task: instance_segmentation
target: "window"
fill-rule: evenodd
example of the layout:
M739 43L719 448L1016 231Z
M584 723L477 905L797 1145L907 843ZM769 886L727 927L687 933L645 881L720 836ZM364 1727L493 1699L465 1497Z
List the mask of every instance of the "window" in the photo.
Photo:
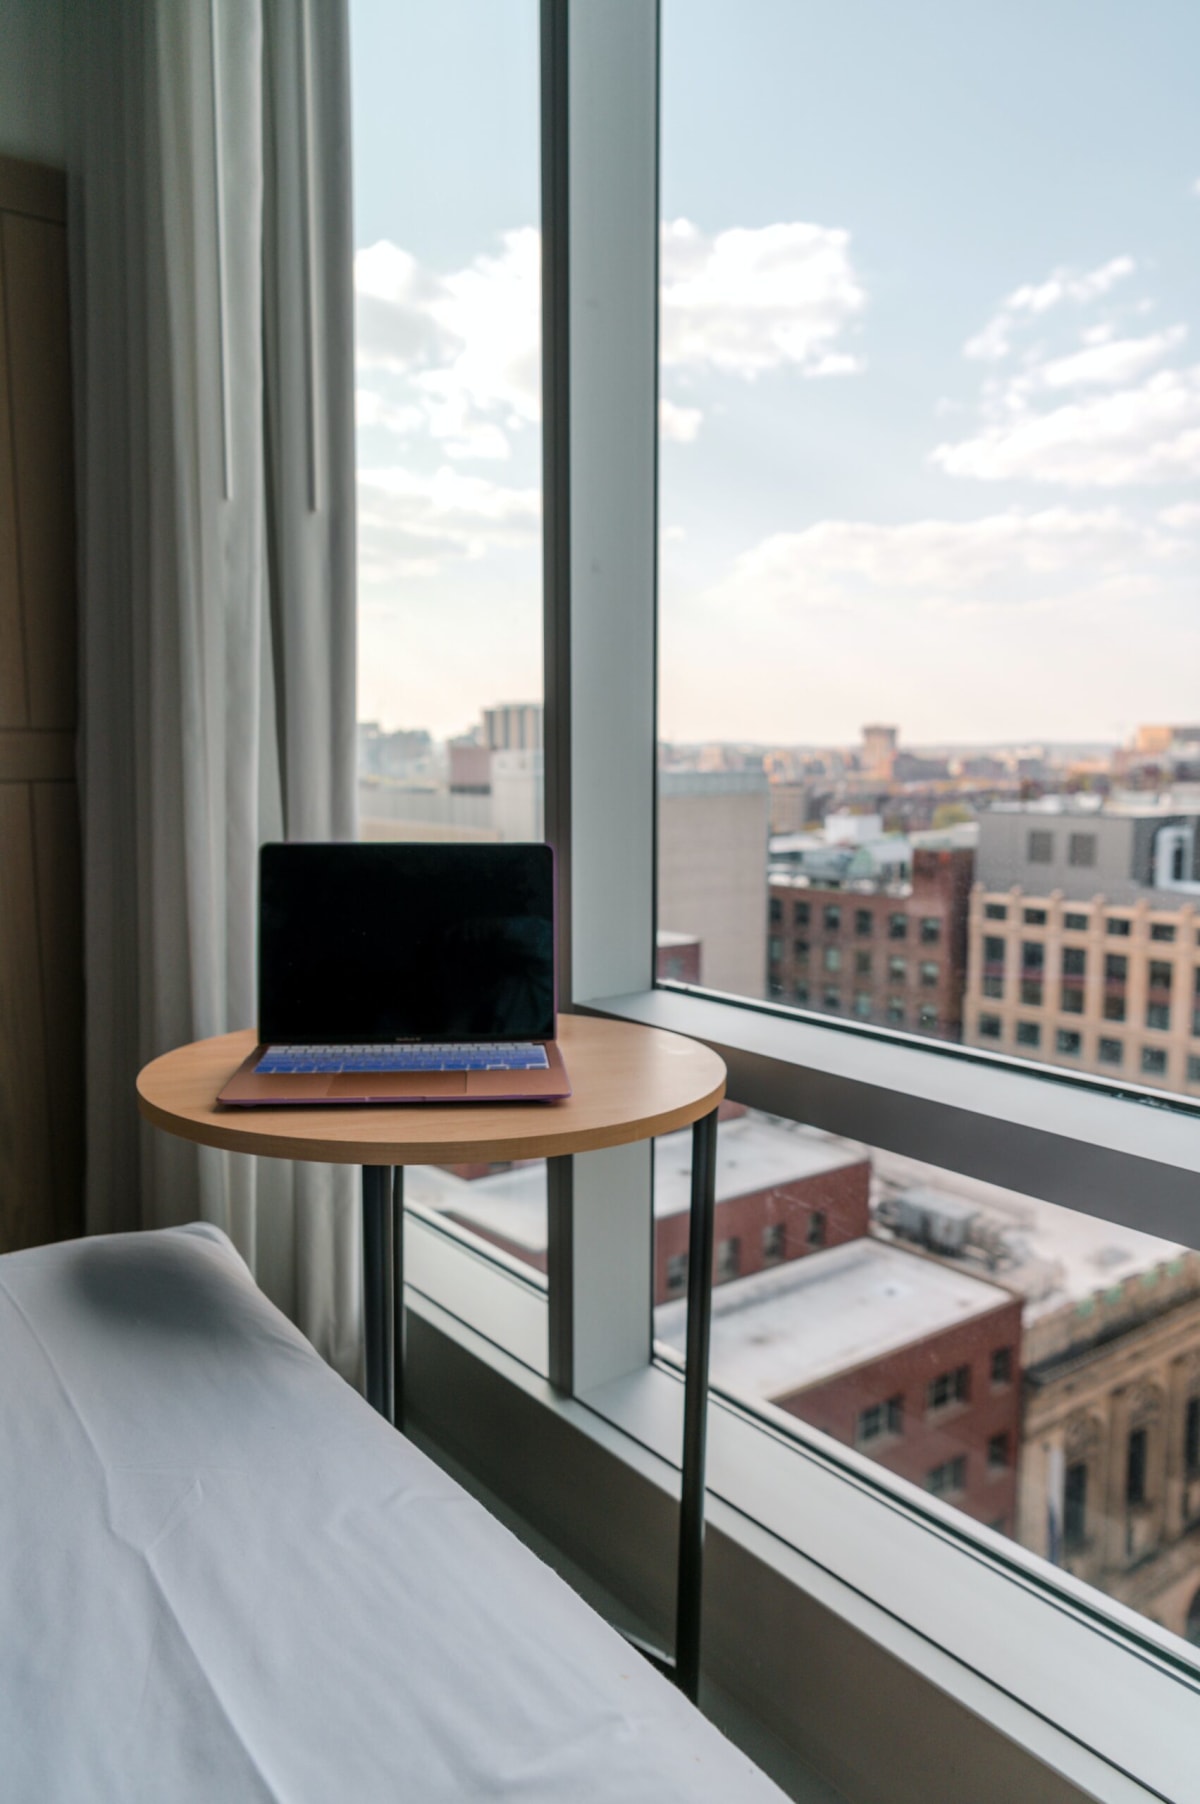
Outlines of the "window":
M1006 905L1002 904L989 902L984 905L984 917L989 920L998 921L1003 921L1007 919L1008 910Z
M781 924L783 917L783 907L780 898L772 897L769 902L769 920L772 925Z
M769 958L772 963L777 963L783 958L783 942L781 938L773 936L769 940Z
M1018 1021L1016 1029L1016 1040L1019 1046L1035 1048L1041 1045L1041 1027L1039 1023L1028 1021Z
M1146 1024L1148 1028L1158 1030L1169 1030L1170 1024L1170 1008L1168 1004L1156 1002L1148 1002L1146 1012Z
M1021 944L1022 959L1020 993L1022 1002L1039 1007L1043 998L1043 985L1045 962L1045 944L1038 941L1026 941Z
M786 1222L774 1222L766 1225L763 1230L762 1239L762 1254L764 1264L776 1264L786 1259Z
M979 1034L982 1038L998 1040L1002 1037L1002 1022L999 1016L988 1014L980 1014L978 1025Z
M967 1462L965 1455L960 1455L933 1468L926 1475L926 1488L936 1496L945 1497L963 1493L966 1489Z
M741 1268L741 1243L739 1237L727 1237L719 1240L717 1244L715 1283L722 1284L737 1278Z
M1027 846L1027 861L1032 864L1049 864L1053 861L1054 851L1054 843L1053 834L1044 830L1033 830L1028 833Z
M809 999L809 986L806 982L798 981L793 986L793 995L795 1003L799 1006L807 1006Z
M1200 1039L1200 967L1195 972L1193 994L1192 1036Z
M1059 1055L1065 1056L1078 1057L1081 1052L1082 1043L1081 1034L1076 1030L1058 1029L1056 1033L1056 1050Z
M808 938L795 938L793 942L793 955L795 963L802 968L807 966L809 957L810 944Z
M940 942L942 921L936 917L922 917L920 923L920 939L923 944L935 944Z
M1128 959L1123 955L1108 954L1105 958L1105 992L1103 1013L1106 1020L1124 1021L1126 1017L1126 1002L1124 988L1127 976Z
M920 964L920 981L923 987L936 987L939 980L940 967L936 962L926 961Z
M1010 1445L1008 1432L1002 1431L989 1437L987 1449L987 1465L989 1472L993 1473L1009 1469L1010 1463Z
M888 973L889 981L893 983L901 983L907 980L907 960L901 955L891 955L888 961Z
M1150 937L1152 941L1165 942L1174 942L1176 938L1176 928L1174 924L1162 922L1152 922L1150 929Z
M823 992L823 1006L827 1011L834 1012L841 1011L841 992L835 987L826 987Z
M1101 1065L1119 1067L1123 1061L1123 1045L1120 1040L1104 1037L1098 1040L1098 1058Z
M1150 960L1148 971L1149 985L1151 989L1164 991L1169 993L1172 980L1172 966L1168 961Z
M822 1247L826 1244L826 1216L823 1210L814 1210L809 1214L806 1230L806 1243L810 1248L815 1249Z
M1065 1551L1078 1553L1087 1543L1087 1488L1088 1468L1085 1462L1075 1462L1066 1467L1064 1477L1063 1537Z
M857 975L869 976L872 968L872 954L868 951L857 951L855 955L855 971Z
M666 1287L668 1295L673 1296L681 1295L686 1291L687 1285L688 1257L686 1252L669 1256L666 1262Z
M1200 1056L1194 1055L1189 1055L1187 1061L1187 1082L1192 1085L1200 1084Z
M1005 941L1002 937L988 936L983 941L984 959L986 964L1003 967L1005 960Z
M894 1437L903 1434L903 1394L893 1396L884 1401L871 1405L858 1413L855 1438L857 1445L863 1446L884 1436Z
M853 1008L855 1016L864 1020L870 1019L872 1012L872 998L869 992L855 992Z
M1045 909L1030 907L1023 910L1023 923L1030 926L1045 926L1047 922L1047 913Z
M988 999L999 1000L1003 998L1004 990L1004 980L1002 975L984 974L981 985L982 993Z
M967 1402L970 1395L970 1366L962 1363L951 1370L940 1373L927 1384L927 1409L931 1413L949 1406Z
M825 905L823 912L823 924L826 932L835 933L840 930L841 920L841 910L839 905Z
M1127 917L1112 916L1107 919L1106 928L1109 935L1119 937L1129 937L1131 932L1131 920Z
M1141 1506L1147 1502L1147 1468L1148 1430L1143 1426L1138 1426L1129 1433L1127 1447L1125 1496L1129 1506Z
M823 964L826 971L831 973L840 972L842 961L841 950L837 947L826 947L823 956Z
M906 914L894 912L889 915L888 922L888 934L890 939L897 940L903 940L907 938L908 928L908 918Z
M905 1007L903 999L892 996L887 999L886 1008L886 1016L888 1024L894 1026L903 1026L906 1016Z
M1184 1448L1184 1472L1190 1477L1200 1474L1200 1395L1187 1398L1185 1409Z
M808 927L810 920L810 904L806 901L795 901L793 909L793 923L795 927Z
M1091 833L1071 833L1068 842L1068 864L1077 867L1094 867L1096 863L1096 835Z
M1164 1049L1144 1047L1141 1053L1141 1070L1143 1075L1155 1077L1165 1076L1167 1067L1167 1055Z
M928 1004L922 1004L918 1010L918 1024L922 1032L933 1033L938 1028L938 1015L936 1007Z
M1063 922L1065 931L1072 931L1083 932L1087 930L1089 925L1088 915L1075 912L1068 912L1064 914Z
M1062 973L1065 978L1073 977L1082 979L1085 975L1086 969L1086 951L1082 948L1065 947L1062 953Z
M1070 1014L1082 1014L1084 1010L1084 991L1081 985L1064 983L1060 993L1060 1007L1062 1012Z
M870 910L858 909L855 912L855 934L861 937L868 937L872 934L874 917Z
M1011 1384L1013 1375L1013 1351L1011 1347L1006 1346L993 1349L990 1362L990 1377L993 1388L998 1389L1006 1387Z

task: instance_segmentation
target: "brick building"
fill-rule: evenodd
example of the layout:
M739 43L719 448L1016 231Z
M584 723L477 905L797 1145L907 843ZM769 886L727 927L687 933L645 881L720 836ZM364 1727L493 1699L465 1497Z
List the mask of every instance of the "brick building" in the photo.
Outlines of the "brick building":
M985 1280L868 1236L784 1268L747 1278L714 1298L711 1363L714 1383L736 1394L776 1405L997 1530L1014 1533L1020 1420L1021 1301ZM675 1302L656 1311L657 1338L682 1349L686 1323L683 1303Z
M826 1013L841 1013L868 1022L959 1039L967 959L967 915L973 875L973 853L968 849L918 849L912 853L911 879L901 882L856 881L845 886L819 885L804 877L772 877L768 903L768 993L770 997Z

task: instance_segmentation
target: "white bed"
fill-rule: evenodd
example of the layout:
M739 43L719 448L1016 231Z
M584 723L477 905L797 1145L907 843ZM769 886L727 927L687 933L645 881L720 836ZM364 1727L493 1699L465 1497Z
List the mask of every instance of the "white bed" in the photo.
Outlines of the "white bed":
M228 1240L214 1228L195 1227L66 1243L0 1257L0 1793L8 1804L199 1804L518 1800L550 1804L779 1804L782 1795L552 1573L344 1384L260 1292Z

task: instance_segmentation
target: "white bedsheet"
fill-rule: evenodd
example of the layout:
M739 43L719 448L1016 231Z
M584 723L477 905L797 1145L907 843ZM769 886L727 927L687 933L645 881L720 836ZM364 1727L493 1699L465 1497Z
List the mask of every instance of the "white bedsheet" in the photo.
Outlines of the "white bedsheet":
M781 1794L551 1572L342 1382L259 1291L229 1241L214 1228L195 1227L66 1243L0 1257L0 1795L7 1804L238 1804L243 1799L302 1804L426 1804L481 1799L551 1804L769 1804Z

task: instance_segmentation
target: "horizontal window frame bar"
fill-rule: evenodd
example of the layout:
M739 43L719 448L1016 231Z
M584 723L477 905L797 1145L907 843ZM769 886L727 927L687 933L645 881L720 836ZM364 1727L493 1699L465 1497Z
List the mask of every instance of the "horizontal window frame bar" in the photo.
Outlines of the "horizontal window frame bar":
M749 1106L1036 1197L1185 1246L1200 1248L1200 1107L1150 1090L1131 1090L1080 1075L936 1042L921 1046L904 1036L801 1016L792 1011L667 983L650 990L589 1000L580 1011L650 1025L704 1042L723 1058L729 1071L728 1095Z

